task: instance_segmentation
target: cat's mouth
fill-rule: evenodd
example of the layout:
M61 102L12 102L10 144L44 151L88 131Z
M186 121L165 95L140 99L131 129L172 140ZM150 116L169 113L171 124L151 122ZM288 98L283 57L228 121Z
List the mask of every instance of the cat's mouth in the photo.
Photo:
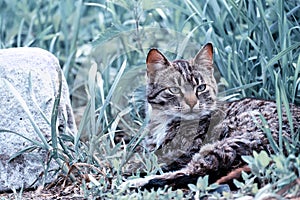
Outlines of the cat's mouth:
M179 112L174 113L173 115L174 117L178 117L185 120L194 120L202 118L206 116L209 116L211 112L208 110L191 109L186 109L188 110L182 110Z
M165 115L166 115L173 119L174 118L180 118L186 120L195 120L208 117L211 115L212 110L200 108L192 108L194 109L186 108L187 109L180 108L176 107L178 108L168 109L163 111Z
M194 120L199 119L199 115L194 114L190 114L188 115L187 114L179 116L182 118L180 119L187 120Z

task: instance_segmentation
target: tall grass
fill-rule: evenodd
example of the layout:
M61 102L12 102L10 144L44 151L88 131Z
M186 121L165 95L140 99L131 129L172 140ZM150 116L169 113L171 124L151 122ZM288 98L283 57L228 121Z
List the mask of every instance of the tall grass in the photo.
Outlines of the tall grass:
M239 99L245 97L252 97L277 100L279 109L283 105L287 110L290 103L300 104L299 94L300 46L300 5L298 1L260 1L209 0L205 1L189 0L166 0L162 1L140 0L123 0L98 1L68 0L62 1L52 0L34 1L30 0L18 1L5 0L0 3L0 48L27 46L44 48L50 51L58 57L70 87L74 109L83 105L87 105L82 117L78 133L74 138L74 152L68 152L65 162L72 166L80 166L79 174L87 173L95 177L100 174L99 178L89 183L92 189L84 191L86 195L109 197L113 194L118 196L125 193L117 187L122 181L123 166L132 150L137 143L145 125L144 112L145 58L149 48L156 47L166 54L170 60L180 58L191 58L205 42L214 43L214 57L220 88L226 88L220 92L220 96L229 99ZM155 192L138 191L123 198L159 197L163 195L167 198L173 193L168 190L161 189ZM140 155L150 173L155 173L159 167L154 158L146 159ZM136 138L128 144L115 143L114 137L119 134ZM88 165L77 165L84 162ZM284 144L280 141L279 148ZM79 138L89 138L83 141ZM191 190L188 195L195 193ZM183 192L178 190L178 194Z

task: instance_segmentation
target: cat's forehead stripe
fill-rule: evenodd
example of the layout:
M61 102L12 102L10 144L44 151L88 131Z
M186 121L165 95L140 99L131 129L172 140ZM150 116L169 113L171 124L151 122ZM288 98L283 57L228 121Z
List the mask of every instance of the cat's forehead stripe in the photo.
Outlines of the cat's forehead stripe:
M183 82L182 76L174 76L172 80L173 83L180 86L182 85L184 81Z
M184 80L189 82L193 85L195 86L198 85L201 80L202 83L203 81L203 77L199 76L199 79L194 76L193 70L189 63L189 62L182 60L177 60L173 62L175 64L175 68L181 73L184 79ZM199 80L200 78L200 81Z
M193 75L193 81L194 85L199 85L199 81L197 77L196 79Z

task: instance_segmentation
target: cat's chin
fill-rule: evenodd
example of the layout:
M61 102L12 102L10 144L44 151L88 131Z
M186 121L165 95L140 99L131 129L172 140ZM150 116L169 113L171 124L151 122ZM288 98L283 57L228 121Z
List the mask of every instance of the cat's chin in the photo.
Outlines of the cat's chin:
M207 113L199 113L201 114L197 113L193 113L195 114L183 114L181 115L181 119L186 120L200 120L200 119L209 117L209 114Z
M199 119L199 115L193 115L189 114L191 115L181 115L181 119L184 120L198 120Z
M179 118L183 120L199 120L204 118L208 118L210 116L211 112L209 111L203 111L201 112L180 112L174 113L171 115L175 118Z

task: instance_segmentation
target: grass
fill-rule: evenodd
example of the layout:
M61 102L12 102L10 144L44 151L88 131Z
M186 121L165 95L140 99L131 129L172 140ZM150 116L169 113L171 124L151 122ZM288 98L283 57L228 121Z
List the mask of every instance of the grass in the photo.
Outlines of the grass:
M183 197L209 195L202 184L201 188L196 185L189 191L162 189L155 191L138 191L134 193L127 193L118 187L122 181L124 165L143 132L147 120L143 113L145 58L148 50L152 47L156 47L166 54L170 60L177 58L191 58L205 42L214 43L214 57L219 81L220 97L238 99L245 97L253 97L276 100L280 111L283 104L287 110L290 103L300 104L299 82L300 58L300 4L296 1L270 0L266 1L222 0L199 1L195 0L165 0L161 1L141 0L123 0L99 1L69 0L62 1L52 0L35 1L31 0L17 1L5 0L0 3L0 48L27 46L38 47L48 50L58 57L69 86L75 111L83 105L87 105L79 126L78 134L73 138L67 135L58 136L53 132L54 149L61 148L56 154L55 159L79 169L78 174L88 174L95 179L88 183L79 177L85 196L111 198L117 195L124 199L160 198ZM294 180L286 178L288 173L294 173L292 169L288 171L277 170L275 174L270 172L274 165L263 166L270 178L268 187L257 188L252 181L253 177L260 177L259 172L250 177L244 176L244 183L251 183L249 188L237 183L240 187L239 195L261 195L262 191L274 194ZM290 146L291 156L295 157L296 162L288 162L292 158L281 155L271 157L276 160L276 165L280 163L292 164L299 168L299 159ZM160 170L155 157L147 159L140 155L150 174ZM115 143L114 136L121 133L130 136L137 136L127 145ZM255 156L248 160L250 165L256 166L263 157ZM73 141L73 149L69 149L62 144L67 140ZM281 140L279 144L275 144L281 149L285 142ZM81 142L80 137L89 139ZM279 190L271 190L274 185ZM35 145L48 146L44 143Z

